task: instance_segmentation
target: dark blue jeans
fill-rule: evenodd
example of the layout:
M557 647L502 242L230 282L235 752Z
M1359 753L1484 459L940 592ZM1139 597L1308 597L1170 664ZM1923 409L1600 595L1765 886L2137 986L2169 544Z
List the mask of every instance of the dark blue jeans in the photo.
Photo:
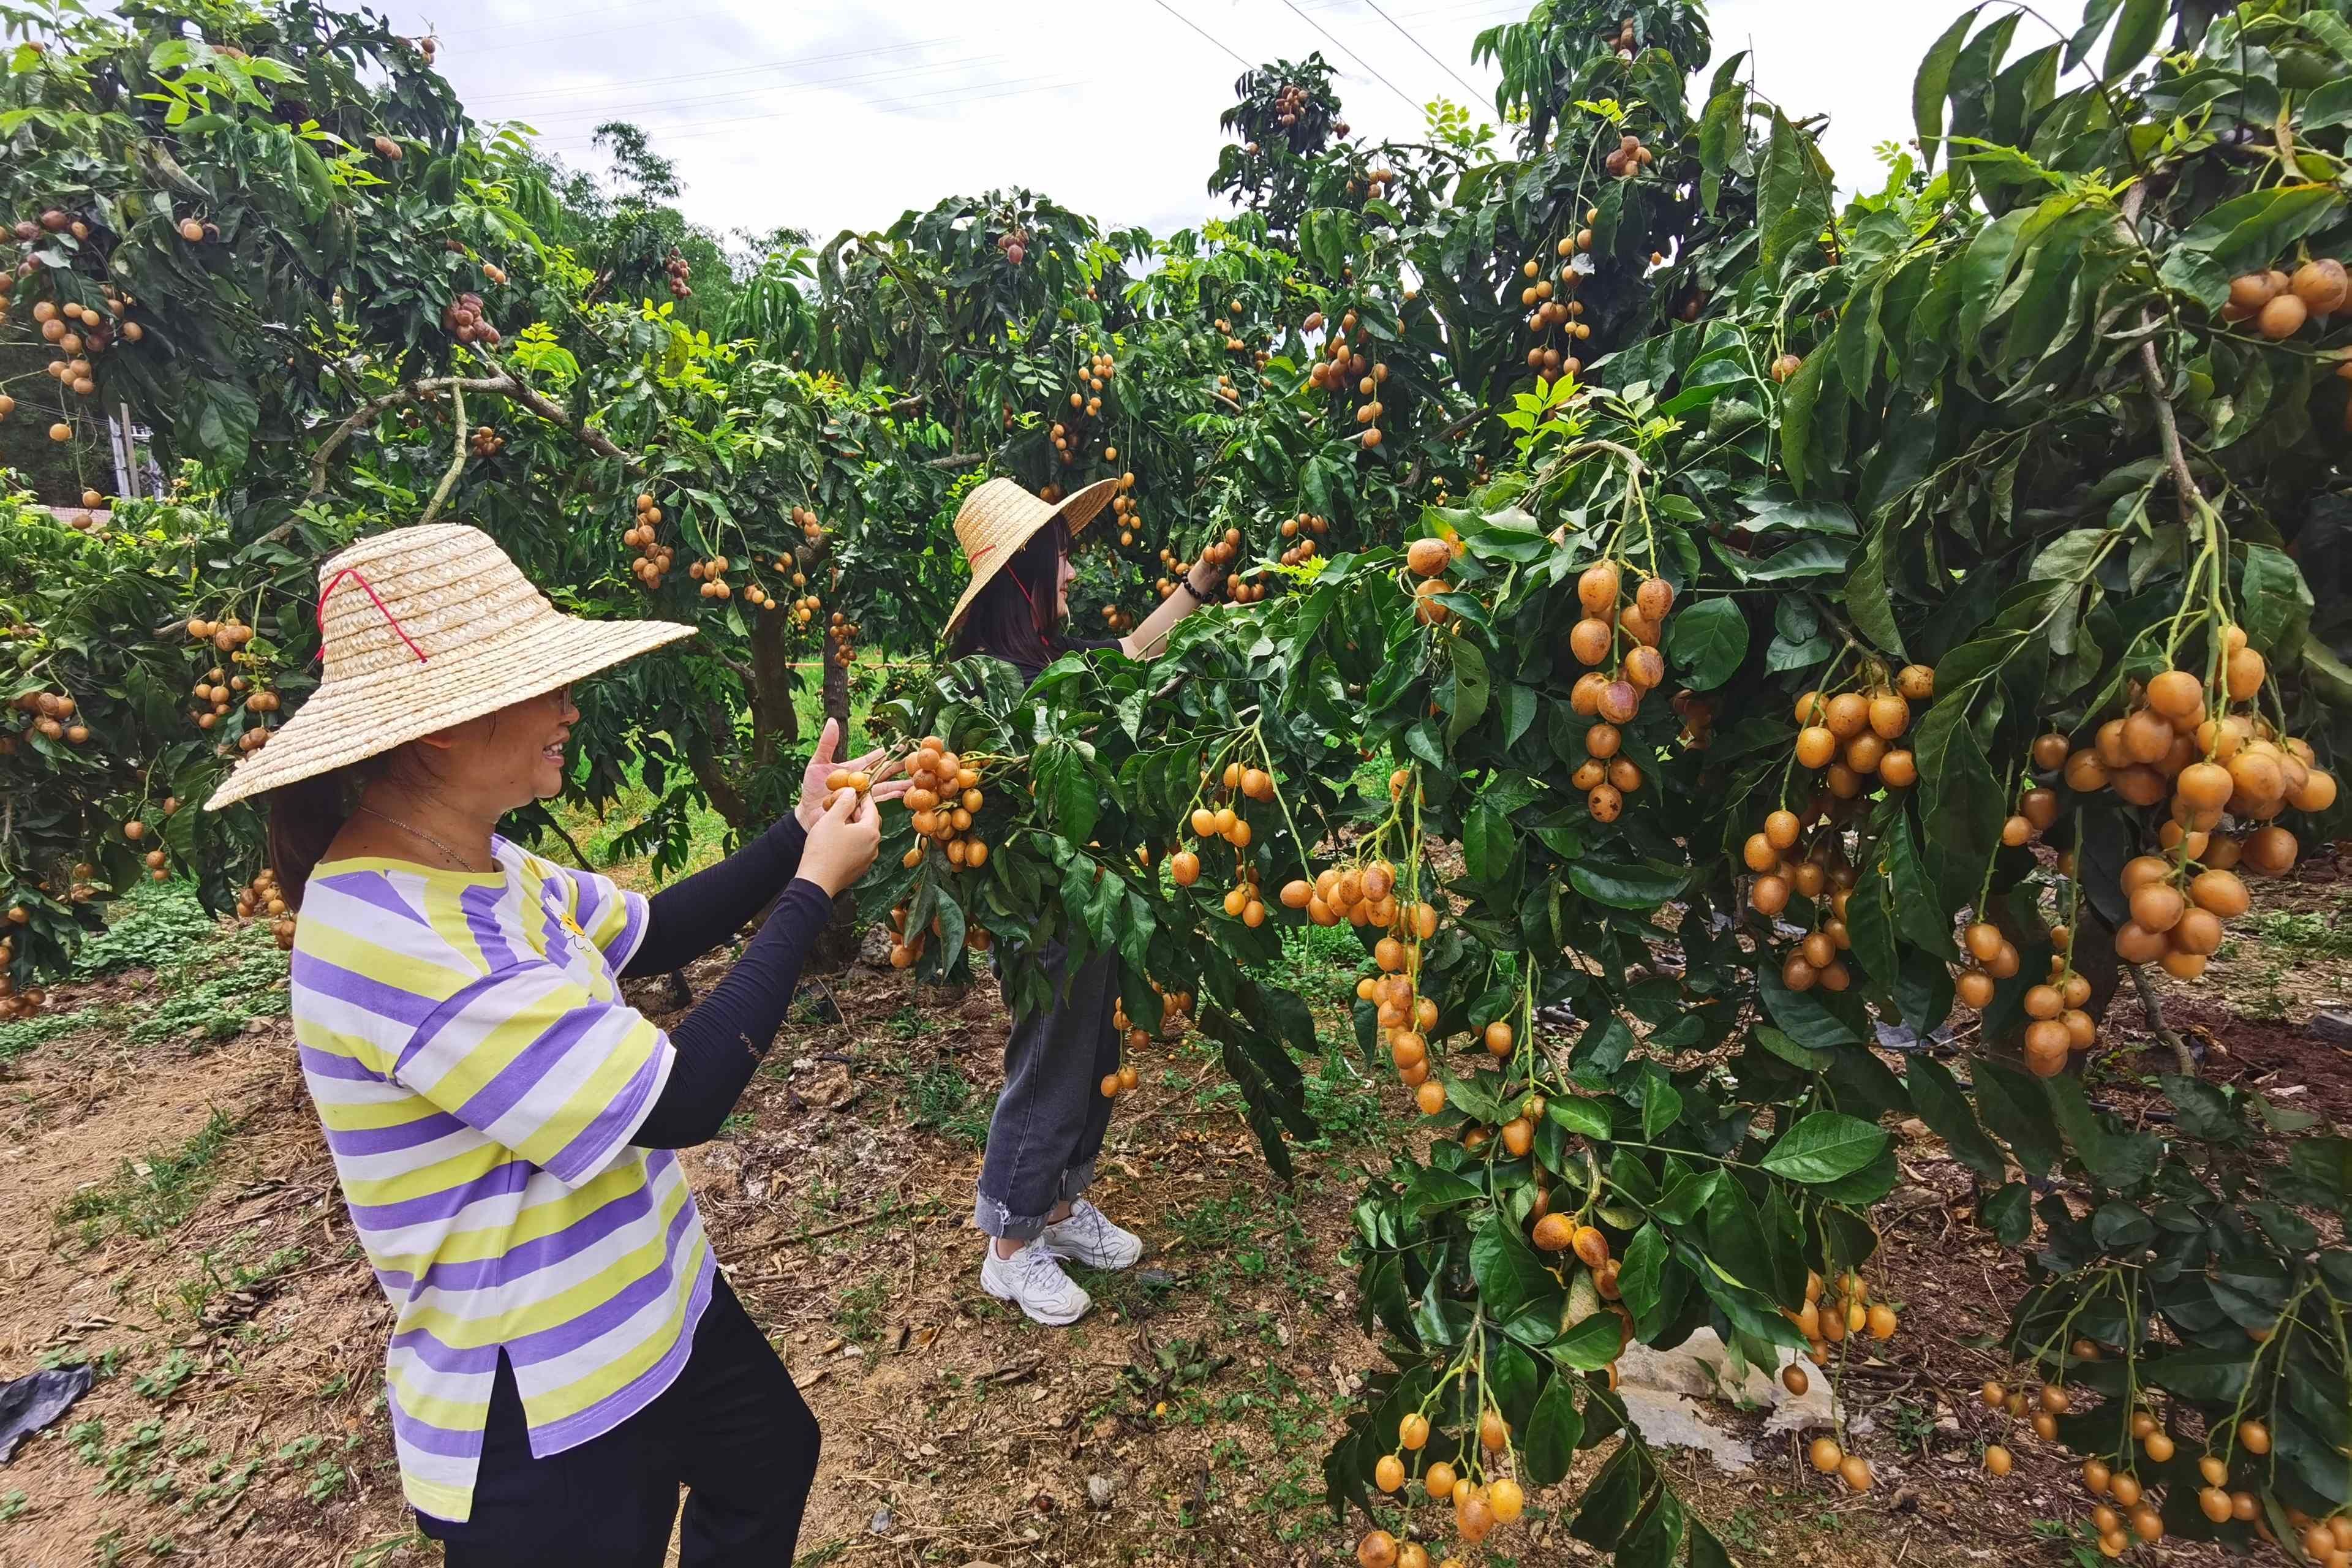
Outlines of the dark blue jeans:
M1099 1090L1100 1079L1119 1069L1121 1042L1114 1019L1120 974L1116 952L1099 952L1069 974L1065 947L1049 942L1039 952L1057 1000L1050 1008L1029 1016L1014 1012L1005 1052L1005 1081L991 1121L973 1214L978 1227L992 1237L1024 1242L1039 1235L1057 1205L1076 1198L1091 1183L1114 1103Z

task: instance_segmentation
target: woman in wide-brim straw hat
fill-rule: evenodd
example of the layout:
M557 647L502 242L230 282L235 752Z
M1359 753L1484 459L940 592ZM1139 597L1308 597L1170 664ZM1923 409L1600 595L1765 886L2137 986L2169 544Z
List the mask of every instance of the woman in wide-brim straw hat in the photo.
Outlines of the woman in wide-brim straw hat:
M322 683L268 747L240 765L208 805L261 796L278 885L299 913L290 974L295 1039L355 1226L394 1311L385 1388L405 1495L452 1564L661 1565L686 1488L680 1563L690 1565L788 1563L816 1464L819 1432L780 1362L719 1275L674 1150L711 1138L777 1034L809 943L879 843L876 808L850 790L824 805L834 731L820 742L799 810L724 861L649 898L535 857L497 835L501 817L562 788L574 680L691 634L690 626L652 621L590 622L558 613L485 533L446 523L394 529L346 549L320 574ZM675 1028L660 1030L623 999L621 978L668 972L714 949L772 900L775 906L734 967Z
M991 1239L981 1268L983 1288L1043 1324L1062 1325L1076 1321L1090 1306L1089 1294L1063 1270L1066 1260L1097 1269L1127 1268L1143 1256L1142 1239L1112 1223L1086 1197L1112 1109L1099 1084L1120 1068L1120 1041L1114 1020L1120 979L1117 954L1107 951L1071 969L1064 944L1048 941L1037 951L1056 997L1044 1012L1014 1011L1005 1054L1005 1079L992 1121L975 1200L974 1222ZM948 637L955 653L1001 658L1031 679L1063 652L1116 648L1134 658L1155 658L1176 623L1210 600L1218 588L1215 572L1204 560L1130 635L1115 642L1072 637L1066 631L1072 536L1089 523L1118 489L1116 479L1087 485L1056 506L1001 478L971 491L955 520L957 535L973 575L949 617Z

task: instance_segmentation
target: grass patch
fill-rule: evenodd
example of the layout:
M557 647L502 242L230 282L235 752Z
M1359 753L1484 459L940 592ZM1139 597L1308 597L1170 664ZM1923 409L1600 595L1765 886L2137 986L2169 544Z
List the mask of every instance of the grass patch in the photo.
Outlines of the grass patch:
M238 1033L252 1018L284 1015L289 1010L289 956L278 948L266 925L257 921L225 940L158 970L157 988L166 1000L131 1023L128 1037L134 1043L151 1043L192 1036L204 1042L216 1043Z
M845 1339L863 1343L876 1340L880 1331L883 1314L890 1300L893 1281L877 1274L846 1289L835 1307L832 1321Z
M165 971L184 963L192 951L211 946L219 930L216 920L204 910L192 881L177 879L162 883L140 882L116 903L106 930L82 945L73 963L74 977L88 979L142 966Z
M2327 914L2273 912L2249 914L2240 925L2244 933L2278 951L2275 955L2289 962L2313 958L2352 958L2352 920L2347 920L2347 910L2340 907Z
M1354 928L1345 925L1320 927L1310 924L1281 928L1282 955L1258 968L1260 977L1298 993L1311 1003L1331 997L1350 994L1355 976L1366 963L1366 951Z
M95 1009L81 1009L71 1013L47 1014L0 1025L0 1066L51 1040L99 1023L99 1016Z
M916 1126L968 1143L976 1149L985 1147L989 1119L986 1110L975 1105L972 1086L951 1063L940 1062L911 1080L908 1086L908 1114Z
M142 1162L123 1162L113 1183L75 1194L60 1205L55 1219L59 1226L80 1225L86 1245L94 1247L116 1229L146 1238L159 1235L182 1224L219 1177L218 1160L238 1126L226 1111L215 1110L205 1126L174 1152L151 1154Z

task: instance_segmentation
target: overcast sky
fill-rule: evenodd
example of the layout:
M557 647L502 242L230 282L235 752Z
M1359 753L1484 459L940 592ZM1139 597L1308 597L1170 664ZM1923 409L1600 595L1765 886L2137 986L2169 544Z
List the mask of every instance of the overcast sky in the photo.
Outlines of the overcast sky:
M1116 0L1046 5L1031 0L897 0L887 5L734 0L399 0L383 6L398 26L439 37L438 64L478 118L524 121L574 166L602 168L589 134L604 119L634 120L680 168L688 215L721 231L796 225L824 237L845 227L877 228L947 195L1024 184L1112 226L1189 226L1214 210L1203 186L1221 143L1215 122L1244 65L1319 51L1338 68L1347 118L1360 133L1411 139L1423 130L1422 104L1442 93L1492 119L1493 72L1470 59L1479 31L1526 16L1529 0ZM1794 113L1830 112L1829 154L1846 187L1877 184L1874 144L1911 135L1910 89L1918 57L1963 6L1959 0L1718 0L1709 8L1718 57L1749 47L1759 89ZM2063 27L2079 20L2082 0L2054 0L2041 10Z

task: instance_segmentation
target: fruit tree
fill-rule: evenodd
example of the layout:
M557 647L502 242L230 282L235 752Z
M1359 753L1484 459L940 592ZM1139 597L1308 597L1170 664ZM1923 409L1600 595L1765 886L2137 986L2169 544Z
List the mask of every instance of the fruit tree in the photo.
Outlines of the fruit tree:
M523 141L472 126L416 45L364 20L290 7L197 43L134 5L15 56L0 131L32 149L0 177L23 242L6 321L63 366L22 401L78 443L85 379L142 412L185 482L78 529L16 505L0 552L18 710L7 739L13 1007L130 878L189 868L229 897L253 872L250 821L177 812L304 691L309 573L342 539L422 514L476 518L572 608L696 616L705 637L589 688L579 791L603 800L636 775L658 796L634 844L677 852L694 798L745 826L776 811L790 773L795 657L855 645L868 616L912 657L876 710L916 773L865 903L890 911L894 963L946 977L991 950L1030 995L1036 935L1121 954L1130 1047L1194 1026L1216 1046L1277 1173L1308 1118L1297 1058L1318 1047L1313 1001L1349 1006L1359 1050L1398 1085L1399 1147L1353 1209L1361 1313L1390 1355L1326 1468L1368 1568L1496 1546L1584 1448L1615 1445L1570 1509L1579 1539L1641 1562L1726 1560L1715 1529L1676 1496L1612 1391L1621 1352L1709 1330L1796 1387L1905 1319L1874 1279L1872 1208L1897 1178L1885 1116L1917 1116L1976 1177L1978 1221L2031 1266L1989 1404L2081 1458L2103 1553L2168 1538L2280 1542L2342 1568L2352 1502L2352 1142L2273 1098L2205 1082L2184 1045L2160 1077L2169 1123L2126 1125L2083 1069L2109 1047L2108 1001L2151 964L2194 982L2251 895L2342 821L2352 321L2351 24L2318 0L2095 3L2072 36L2000 4L1959 13L1916 74L1916 142L1843 200L1815 135L1712 48L1696 0L1544 0L1478 45L1499 69L1506 153L1441 109L1420 144L1353 139L1319 59L1245 75L1214 182L1242 210L1170 237L1114 232L1024 191L952 199L881 230L740 258L713 319L613 289L646 271L646 223L574 203ZM1086 539L1080 614L1122 627L1203 552L1226 568L1231 607L1184 622L1163 659L1065 658L1024 693L1001 666L920 659L954 574L945 521L983 469L1058 490L1116 476L1119 500ZM1267 976L1287 927L1356 931L1364 963L1353 998L1301 998ZM1811 1457L1856 1491L1874 1484L1867 1445L1840 1427Z

